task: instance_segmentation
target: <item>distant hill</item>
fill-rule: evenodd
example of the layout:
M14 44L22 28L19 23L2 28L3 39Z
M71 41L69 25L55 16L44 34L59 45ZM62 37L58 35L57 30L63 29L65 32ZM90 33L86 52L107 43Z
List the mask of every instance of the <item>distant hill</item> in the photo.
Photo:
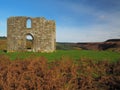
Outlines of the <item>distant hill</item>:
M4 52L7 48L7 37L3 36L1 36L0 39L0 50L4 50Z
M99 45L102 47L102 50L106 50L119 51L120 53L120 39L108 39L110 40L107 40L102 44Z
M86 43L88 42L84 43L81 42L77 43L72 43L60 42L56 42L56 49L59 50L80 50L82 49L87 50L104 50L119 51L120 53L120 39L108 39L110 40L106 40L105 42L90 42ZM1 37L0 38L0 50L6 50L7 48L7 37L3 36Z
M104 42L120 42L120 39L110 39L108 40Z
M6 39L8 38L4 36L0 36L0 39Z
M90 50L105 50L116 51L120 51L120 39L108 39L110 40L106 40L105 42L90 42L86 43L88 42L84 43L80 42L78 43L57 43L56 48L59 50L69 50L74 49L81 50L79 49Z

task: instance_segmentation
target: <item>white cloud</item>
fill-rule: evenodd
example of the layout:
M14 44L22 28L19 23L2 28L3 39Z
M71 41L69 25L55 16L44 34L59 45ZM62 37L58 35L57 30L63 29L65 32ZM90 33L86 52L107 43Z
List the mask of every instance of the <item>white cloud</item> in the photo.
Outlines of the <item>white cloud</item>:
M115 38L120 38L120 24L117 22L120 22L120 18L119 20L118 17L120 15L115 14L114 16L116 17L113 17L113 15L109 15L108 13L107 18L105 18L106 23L102 24L98 24L98 23L88 26L84 27L77 27L71 26L57 27L57 41L70 42L99 42L104 41L108 39Z
M74 3L74 0L73 2L69 2L69 0L62 2L60 2L64 0L62 0L58 2L58 6L60 9L58 10L68 11L66 12L58 11L61 13L57 13L61 15L57 16L57 19L61 21L56 23L58 23L56 29L57 35L57 41L66 42L91 42L104 41L110 38L120 38L120 12L113 9L110 13L110 11L108 12L103 10L99 10L94 7L82 4L83 3ZM5 22L0 21L0 35L6 35L7 30L6 29L6 20L4 20ZM87 18L87 16L89 17L90 15L92 20L93 18L93 22L90 23L85 19L83 19L87 21L80 21L76 20L82 15L86 15ZM76 24L83 23L81 22L88 23L88 24L81 26L75 25ZM6 16L10 15L10 11L9 14ZM74 25L73 24L74 22Z
M98 10L95 8L88 6L84 6L83 4L77 3L70 3L72 2L68 3L69 2L62 4L65 5L66 9L72 10L71 11L72 13L80 15L83 14L85 14L93 16L94 22L91 22L90 24L83 27L79 26L75 27L77 26L67 26L63 25L65 26L64 27L59 25L57 28L57 41L70 42L91 42L104 41L108 39L115 38L120 38L120 20L119 15L120 17L120 12L115 10L115 11L113 10L108 12L106 11ZM76 17L69 18L69 14L68 17L67 22L68 22L81 23L79 22L75 22L74 19L75 18L79 18L77 17ZM64 22L63 22L64 25L65 24ZM73 18L73 20L71 19Z
M83 5L83 4L79 2L79 3L66 1L63 2L64 1L58 3L62 6L60 7L65 9L62 10L67 10L72 12L72 14L79 14L84 13L91 14L93 12L97 12L97 11L89 6L85 5Z
M7 29L6 22L2 21L0 23L0 36L6 36L7 30L6 32Z
M105 15L100 15L99 17L100 19L104 19L105 17Z

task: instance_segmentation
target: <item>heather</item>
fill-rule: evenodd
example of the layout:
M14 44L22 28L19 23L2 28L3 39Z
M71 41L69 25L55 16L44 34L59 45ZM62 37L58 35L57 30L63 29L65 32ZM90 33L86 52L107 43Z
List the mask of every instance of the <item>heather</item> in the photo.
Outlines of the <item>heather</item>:
M13 61L9 59L10 58L4 55L1 55L0 58L0 90L119 90L120 88L119 84L120 82L120 61L118 60L115 62L111 62L107 60L103 60L95 62L95 60L88 59L84 58L82 58L75 60L72 58L62 56L59 60L53 60L52 62L48 62L50 61L44 57L34 57L26 58L22 60L18 58L17 59Z

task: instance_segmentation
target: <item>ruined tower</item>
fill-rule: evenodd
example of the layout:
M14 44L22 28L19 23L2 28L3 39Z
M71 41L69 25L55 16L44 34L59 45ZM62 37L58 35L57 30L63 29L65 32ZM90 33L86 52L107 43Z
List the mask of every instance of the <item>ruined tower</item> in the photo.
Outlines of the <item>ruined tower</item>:
M7 50L8 52L21 51L25 51L42 52L51 52L55 51L56 47L55 45L56 41L56 30L55 21L51 20L46 20L45 18L41 17L31 18L33 17L25 17L21 16L23 17L9 17L7 21ZM28 35L32 37L32 38L31 42L32 41L31 45L32 44L30 48L28 50L27 46L27 42L26 38ZM30 22L28 27L28 21Z

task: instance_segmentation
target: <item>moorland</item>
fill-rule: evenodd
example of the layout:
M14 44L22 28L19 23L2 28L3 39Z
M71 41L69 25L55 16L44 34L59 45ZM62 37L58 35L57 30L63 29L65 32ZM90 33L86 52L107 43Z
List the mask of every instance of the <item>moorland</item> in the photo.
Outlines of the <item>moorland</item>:
M0 39L0 90L120 90L120 63L119 40L111 39L113 40L108 40L104 42L96 43L57 43L56 46L56 51L52 53L28 52L6 52L7 44L6 38L4 37Z

